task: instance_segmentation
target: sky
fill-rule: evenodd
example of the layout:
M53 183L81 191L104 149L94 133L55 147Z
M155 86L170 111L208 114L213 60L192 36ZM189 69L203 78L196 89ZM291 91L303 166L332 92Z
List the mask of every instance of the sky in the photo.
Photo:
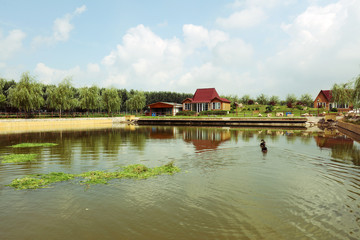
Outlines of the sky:
M303 94L311 94L314 99L320 90L331 89L334 83L345 83L355 79L360 73L360 0L210 0L206 1L172 0L136 0L130 1L120 0L88 1L74 0L49 1L45 0L0 0L0 78L19 80L22 73L28 72L39 82L47 84L56 84L70 76L75 87L95 86L146 91L169 91L183 93L194 93L197 88L215 88L220 95L236 95L240 97L247 94L254 98L262 94L269 96L279 96L282 100L289 94L294 94L299 97Z

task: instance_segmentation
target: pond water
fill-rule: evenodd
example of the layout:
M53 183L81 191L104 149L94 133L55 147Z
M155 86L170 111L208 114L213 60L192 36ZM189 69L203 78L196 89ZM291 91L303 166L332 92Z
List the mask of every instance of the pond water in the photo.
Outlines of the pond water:
M302 130L179 127L114 126L108 129L95 130L46 132L0 135L0 157L12 153L38 153L38 161L34 163L0 163L0 239L360 239L360 146L358 142L335 131L310 132ZM93 185L86 187L75 180L52 184L50 188L30 190L15 190L7 185L13 180L30 174L56 172L79 173L94 170L114 171L121 166L138 163L153 167L165 164L172 160L181 169L179 173L141 180L126 179L110 181L107 185ZM8 146L26 142L55 142L58 146L14 149ZM262 153L259 146L261 138L267 142L268 152Z

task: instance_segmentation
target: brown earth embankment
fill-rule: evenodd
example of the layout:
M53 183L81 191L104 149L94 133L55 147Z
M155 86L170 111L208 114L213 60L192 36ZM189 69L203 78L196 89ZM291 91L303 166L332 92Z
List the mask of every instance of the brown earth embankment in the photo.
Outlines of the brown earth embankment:
M111 127L113 123L117 120L113 118L84 118L80 119L65 118L61 119L18 119L0 120L0 134L31 132L53 131L62 130L77 130L93 128L106 128Z

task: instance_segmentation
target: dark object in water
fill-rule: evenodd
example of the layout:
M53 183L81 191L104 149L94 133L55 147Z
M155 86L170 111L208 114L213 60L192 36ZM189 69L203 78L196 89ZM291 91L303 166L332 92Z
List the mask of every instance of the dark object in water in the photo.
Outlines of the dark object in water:
M265 153L267 153L267 147L265 146L262 147L262 152Z
M267 152L266 142L262 139L260 145L262 152L265 153Z

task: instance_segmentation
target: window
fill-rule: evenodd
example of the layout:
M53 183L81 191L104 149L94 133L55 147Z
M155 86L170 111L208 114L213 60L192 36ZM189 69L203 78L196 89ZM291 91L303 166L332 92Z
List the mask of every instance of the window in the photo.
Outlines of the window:
M191 103L185 103L185 110L191 110Z
M219 102L213 102L212 105L213 103L212 109L220 109L221 107L221 103Z

